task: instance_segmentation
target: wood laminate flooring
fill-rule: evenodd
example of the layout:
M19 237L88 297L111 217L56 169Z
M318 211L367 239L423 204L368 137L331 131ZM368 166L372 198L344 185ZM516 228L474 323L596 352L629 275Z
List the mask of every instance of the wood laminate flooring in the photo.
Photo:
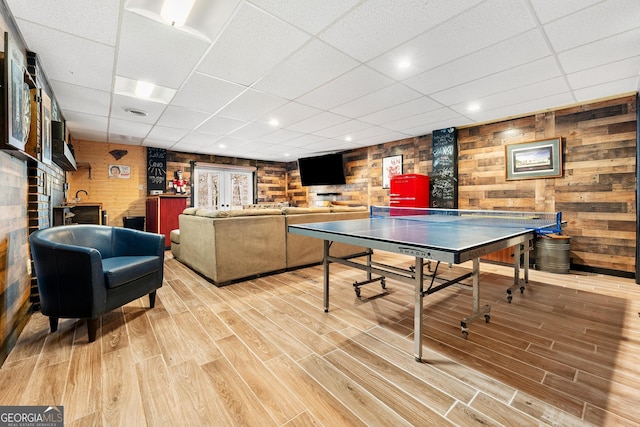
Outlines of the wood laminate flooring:
M142 298L103 316L96 341L88 344L86 324L74 319L62 319L57 333L48 333L48 319L39 313L33 314L0 371L0 405L63 405L66 426L375 426L454 426L484 425L525 426L640 425L640 288L634 280L587 273L555 274L531 270L528 289L508 303L505 290L512 283L512 268L481 262L481 301L492 306L491 323L475 322L466 341L460 331L460 320L471 312L471 291L455 285L425 298L422 364L413 359L413 288L388 278L384 292L377 283L363 287L361 299L356 297L351 283L364 277L361 271L331 264L331 310L322 312L322 265L249 280L218 289L166 253L164 285L159 291L155 309L148 309L148 298ZM375 254L376 261L408 267L413 259L381 252ZM448 275L471 267L467 264L443 269Z

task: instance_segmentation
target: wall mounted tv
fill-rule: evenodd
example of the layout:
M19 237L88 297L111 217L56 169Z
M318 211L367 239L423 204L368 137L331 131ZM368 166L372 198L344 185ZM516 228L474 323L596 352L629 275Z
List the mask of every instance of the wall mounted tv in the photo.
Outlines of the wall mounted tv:
M335 153L333 154L303 158L298 158L298 163L302 184L303 186L322 185L338 185L346 183L342 153Z

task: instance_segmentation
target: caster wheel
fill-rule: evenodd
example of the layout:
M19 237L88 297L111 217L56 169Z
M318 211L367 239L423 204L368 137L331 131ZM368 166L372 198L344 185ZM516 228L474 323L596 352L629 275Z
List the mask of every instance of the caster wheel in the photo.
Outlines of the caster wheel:
M464 339L468 339L468 335L469 335L468 331L462 331L462 335Z
M524 285L523 287L520 287L520 293L523 294L525 290L525 289Z
M360 297L361 296L361 292L359 288L355 288L355 293L357 297Z
M508 303L511 303L512 301L512 297L513 299L512 295L508 295L507 298Z
M490 323L490 315L485 315L484 318L485 316L485 321L486 323Z

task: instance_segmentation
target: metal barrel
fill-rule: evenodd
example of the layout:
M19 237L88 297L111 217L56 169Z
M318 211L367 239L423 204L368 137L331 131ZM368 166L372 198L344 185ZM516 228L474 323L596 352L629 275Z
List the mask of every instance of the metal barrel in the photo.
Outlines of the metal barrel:
M535 256L537 269L544 271L555 273L561 273L565 274L569 272L570 266L570 238L567 236L557 236L552 238L551 237L539 238L536 242L536 252Z

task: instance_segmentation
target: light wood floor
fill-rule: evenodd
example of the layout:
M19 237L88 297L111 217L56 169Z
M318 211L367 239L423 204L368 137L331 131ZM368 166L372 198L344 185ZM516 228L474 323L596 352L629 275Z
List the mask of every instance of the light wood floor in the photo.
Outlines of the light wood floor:
M146 297L104 316L96 343L88 344L86 325L73 319L61 320L58 333L48 334L48 320L38 313L33 315L0 371L0 405L64 405L66 426L227 426L307 426L494 425L517 426L640 425L640 288L633 280L581 273L563 275L531 271L529 287L508 304L505 291L512 281L510 268L482 263L482 302L492 305L491 323L473 323L468 340L461 337L459 321L471 311L471 292L455 286L425 298L424 364L413 361L413 299L411 286L388 280L385 296L378 284L362 288L362 299L355 298L351 283L362 278L363 272L332 264L331 312L322 311L322 267L317 266L217 288L166 254L165 284L159 291L155 309L149 310ZM378 252L378 260L408 267L412 259Z

